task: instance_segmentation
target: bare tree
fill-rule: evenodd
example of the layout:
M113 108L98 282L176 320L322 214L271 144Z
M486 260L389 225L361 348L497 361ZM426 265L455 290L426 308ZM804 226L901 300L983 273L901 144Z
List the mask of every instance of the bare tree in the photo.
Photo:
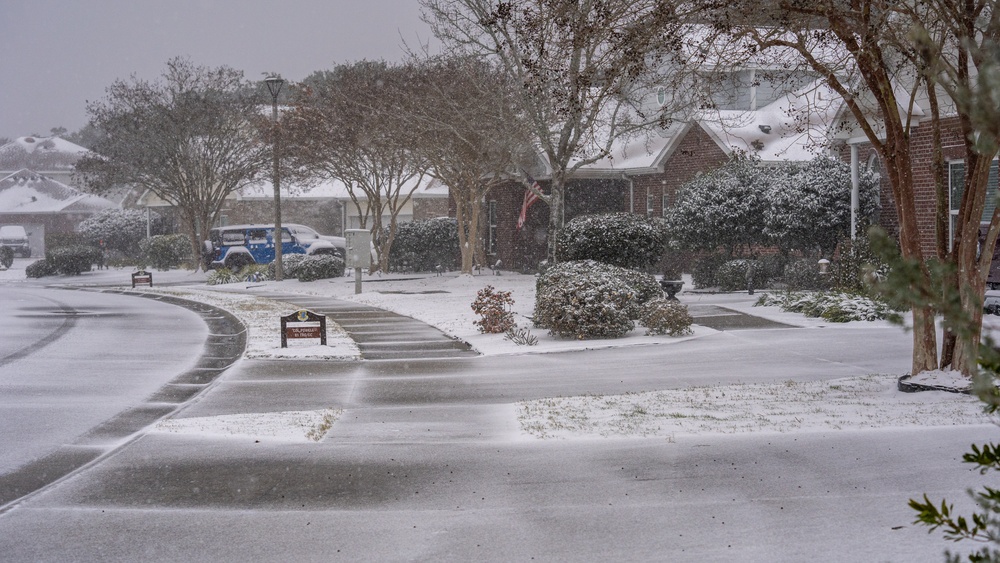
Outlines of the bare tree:
M976 354L981 326L981 301L993 246L1000 230L1000 216L994 212L985 249L977 255L978 227L986 199L990 163L997 153L996 83L975 78L996 72L997 17L992 10L993 2L986 0L934 0L914 3L885 0L781 0L765 4L711 0L700 3L707 20L740 39L749 39L754 52L776 54L787 64L799 64L818 74L843 100L852 118L884 162L900 223L899 244L903 256L918 270L911 285L914 344L912 374L949 366L971 376L976 370ZM953 264L955 275L946 276L945 287L938 286L921 247L911 128L920 120L916 112L920 101L930 109L936 157L937 192L937 259ZM941 106L946 101L960 120L966 146L966 179L953 241L948 242L948 199L941 145ZM963 326L963 338L957 340L953 333L946 337L939 363L934 314L942 313L949 331ZM946 300L935 297L943 294L961 296L961 307L949 307Z
M432 57L412 62L417 69L410 84L414 92L404 110L416 136L414 148L430 165L429 174L448 186L451 197L455 202L462 261L462 272L472 274L474 263L483 264L485 260L480 227L485 197L491 189L515 175L520 158L531 145L529 131L514 99L516 92L507 75L487 61L477 57Z
M406 121L403 108L412 92L409 84L411 68L382 62L362 61L314 73L303 82L295 96L293 112L286 118L290 147L287 151L295 166L320 176L344 182L359 216L361 228L370 229L378 260L371 270L386 270L399 215L423 181L427 168L426 162L412 150L413 132Z
M663 3L653 0L423 0L424 16L438 38L455 49L493 57L519 87L519 110L532 127L532 134L552 173L550 194L536 193L549 207L548 253L550 260L556 260L556 239L564 223L564 198L567 179L579 168L614 155L613 146L624 138L648 131L652 125L665 125L690 103L684 96L691 89L680 85L678 69L684 66L681 28L684 19L676 8L663 9ZM642 100L657 86L663 86L676 97L662 107L651 107Z
M77 170L91 191L104 193L122 185L148 190L177 208L191 242L194 262L199 263L200 245L229 195L257 179L258 175L268 170L270 147L261 137L260 126L263 119L255 88L243 78L242 73L227 67L211 68L196 65L184 58L175 58L167 62L167 69L160 80L151 82L135 78L117 81L108 88L105 99L87 104L91 125L102 133L95 141L91 151L78 162Z

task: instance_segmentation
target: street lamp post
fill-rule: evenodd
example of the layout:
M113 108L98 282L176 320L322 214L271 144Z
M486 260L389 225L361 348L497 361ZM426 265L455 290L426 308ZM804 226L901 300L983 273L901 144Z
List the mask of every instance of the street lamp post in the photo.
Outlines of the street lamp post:
M280 177L279 162L280 150L277 105L278 96L285 81L277 76L269 76L264 81L272 98L273 144L273 159L272 177L274 192L274 209L275 215L273 241L275 248L274 268L276 281L281 281L283 277L282 256L282 235L280 189Z

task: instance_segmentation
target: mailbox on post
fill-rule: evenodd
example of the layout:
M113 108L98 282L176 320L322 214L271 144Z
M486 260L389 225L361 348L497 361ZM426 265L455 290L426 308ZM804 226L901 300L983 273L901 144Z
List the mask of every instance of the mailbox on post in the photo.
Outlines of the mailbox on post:
M345 231L346 250L345 248L345 267L349 269L353 268L355 273L355 294L361 294L361 269L371 267L371 234L368 230L362 229L349 229Z

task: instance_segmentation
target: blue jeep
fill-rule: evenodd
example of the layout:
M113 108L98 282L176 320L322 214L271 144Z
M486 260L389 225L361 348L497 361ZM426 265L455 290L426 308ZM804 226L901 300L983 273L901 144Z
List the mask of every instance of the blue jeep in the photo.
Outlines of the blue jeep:
M275 248L273 239L274 225L234 225L210 229L209 240L204 242L203 257L205 267L215 269L224 267L237 271L250 264L269 264L275 259ZM317 255L326 254L342 256L342 250L329 240L321 239L299 240L288 228L283 226L282 231L282 255L296 254Z

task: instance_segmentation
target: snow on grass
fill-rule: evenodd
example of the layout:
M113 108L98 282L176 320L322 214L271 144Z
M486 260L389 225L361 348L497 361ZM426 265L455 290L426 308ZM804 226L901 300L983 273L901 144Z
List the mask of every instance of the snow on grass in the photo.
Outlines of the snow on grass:
M288 339L288 348L281 348L280 317L289 315L298 309L293 305L252 295L185 288L136 288L135 291L169 295L211 305L230 312L248 328L246 358L253 359L357 359L361 356L357 345L340 326L332 322L327 322L327 345L320 345L318 339Z
M259 441L307 442L321 440L343 412L338 409L328 409L316 411L294 411L267 413L254 413L188 418L174 418L161 421L153 427L152 432L176 434L251 439Z
M523 401L518 403L518 417L523 431L538 438L639 436L672 438L681 435L808 431L987 424L995 420L983 412L983 405L975 397L942 391L903 393L897 390L897 377L889 375L870 375L862 377L820 381L761 384L739 384L603 396L583 396Z

